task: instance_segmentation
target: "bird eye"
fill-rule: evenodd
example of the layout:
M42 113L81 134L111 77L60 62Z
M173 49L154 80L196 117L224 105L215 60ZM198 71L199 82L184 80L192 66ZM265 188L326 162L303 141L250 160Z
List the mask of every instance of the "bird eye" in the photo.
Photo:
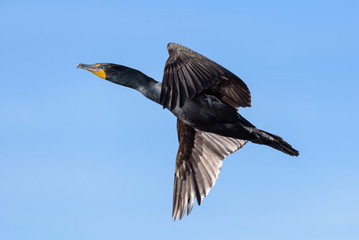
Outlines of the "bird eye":
M103 69L103 65L99 65L98 69L99 67L99 69Z

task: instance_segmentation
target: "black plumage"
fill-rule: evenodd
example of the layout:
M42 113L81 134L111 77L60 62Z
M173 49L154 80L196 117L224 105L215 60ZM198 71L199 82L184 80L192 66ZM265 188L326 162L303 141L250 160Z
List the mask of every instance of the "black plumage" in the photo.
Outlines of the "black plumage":
M117 84L136 89L148 98L168 109L177 117L177 127L179 147L176 159L175 176L173 198L173 219L182 218L187 208L187 215L191 212L195 199L200 203L214 185L219 175L223 159L230 154L236 151L249 141L254 143L267 145L292 156L298 156L299 152L293 148L280 137L257 128L239 114L237 113L238 107L251 107L251 97L249 89L240 78L218 64L198 53L179 44L168 43L169 58L166 62L162 84L158 82L139 71L125 66L107 63L100 63L92 65L79 64L78 67L88 70L99 76Z
M170 55L166 63L163 77L160 101L164 108L168 108L172 111L179 102L179 107L182 107L186 98L194 98L197 94L201 94L206 89L205 93L213 95L234 107L249 107L251 100L249 89L243 81L225 68L198 53L181 45L173 43L169 43L167 47Z

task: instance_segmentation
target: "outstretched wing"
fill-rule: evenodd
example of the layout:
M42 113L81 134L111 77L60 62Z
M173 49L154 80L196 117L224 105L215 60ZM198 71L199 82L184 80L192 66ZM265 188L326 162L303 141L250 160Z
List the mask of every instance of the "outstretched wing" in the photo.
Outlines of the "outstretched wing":
M179 142L179 147L176 160L173 201L173 210L172 215L173 219L182 218L187 208L187 216L191 211L196 197L199 205L200 205L206 195L207 196L212 187L214 186L220 172L223 160L225 157L241 148L247 141L233 138L225 137L215 134L196 130L177 119L177 127Z
M182 107L186 98L192 98L206 89L210 89L211 94L215 95L228 104L236 108L240 106L245 107L250 106L251 99L249 89L243 81L232 73L218 64L198 53L184 46L174 43L169 43L167 47L169 53L169 57L165 66L160 98L160 102L164 108L174 109L178 105Z

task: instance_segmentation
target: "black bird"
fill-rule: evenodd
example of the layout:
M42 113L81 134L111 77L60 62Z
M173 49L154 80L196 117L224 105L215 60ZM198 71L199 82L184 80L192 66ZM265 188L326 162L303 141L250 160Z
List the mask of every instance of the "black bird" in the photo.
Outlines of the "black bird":
M200 54L184 46L174 43L169 43L167 47L169 53L169 57L165 65L164 74L162 83L158 82L139 71L125 66L109 63L100 63L92 65L80 64L76 67L88 70L98 76L114 83L135 89L141 92L144 96L170 110L177 118L177 128L179 143L179 147L176 159L173 199L173 210L172 215L173 219L182 218L187 208L187 216L191 211L196 197L199 205L214 185L220 172L223 159L230 154L236 151L249 141L254 143L267 145L292 156L298 156L299 152L293 148L279 136L264 131L257 128L237 113L238 107L251 107L251 98L249 89L241 79L228 70Z

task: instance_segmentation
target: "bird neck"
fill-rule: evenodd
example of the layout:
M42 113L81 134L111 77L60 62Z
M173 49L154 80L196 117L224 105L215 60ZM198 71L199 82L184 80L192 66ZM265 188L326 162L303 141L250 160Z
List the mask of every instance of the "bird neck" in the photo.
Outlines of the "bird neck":
M124 71L120 72L122 73L109 81L111 81L118 84L135 89L142 93L144 96L153 101L160 104L161 83L160 83L144 74L138 70L126 67L125 67Z
M142 83L133 88L137 90L140 92L146 97L151 100L159 104L161 104L160 103L161 83L160 83L153 79L143 74L144 77L139 81Z

